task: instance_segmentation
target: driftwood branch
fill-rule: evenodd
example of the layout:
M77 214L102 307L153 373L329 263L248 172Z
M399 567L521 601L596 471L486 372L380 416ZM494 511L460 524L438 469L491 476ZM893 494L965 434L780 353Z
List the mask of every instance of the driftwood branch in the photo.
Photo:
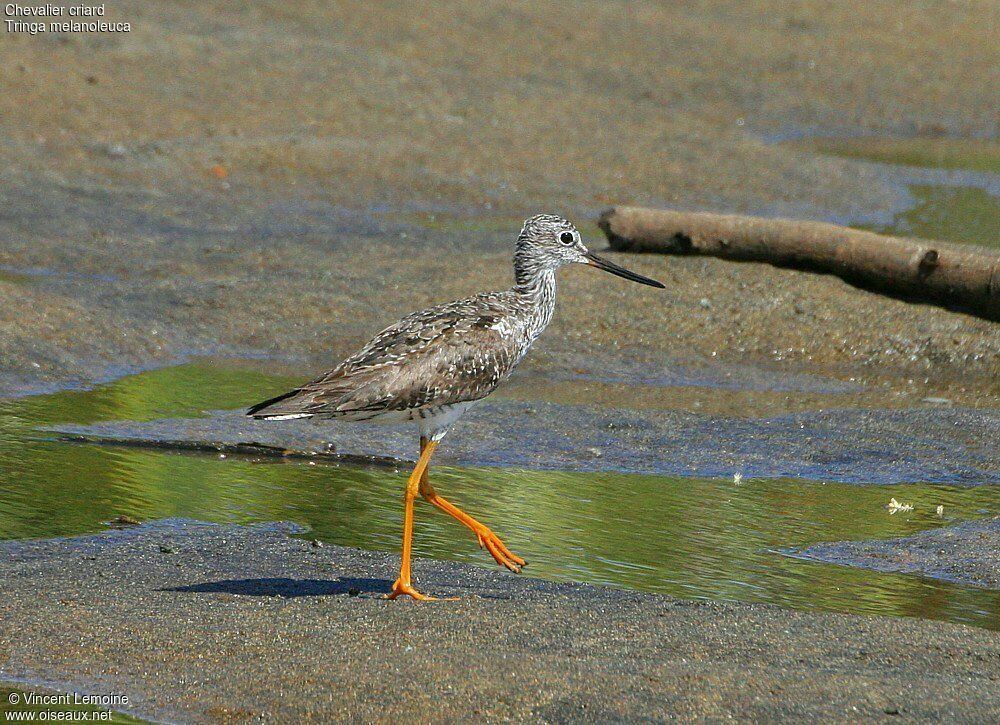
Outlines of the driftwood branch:
M859 287L965 309L986 319L1000 320L1000 254L989 249L886 236L825 223L702 213L692 213L621 206L603 212L598 222L614 250L622 251L709 255L731 260L765 262L779 266L834 274Z

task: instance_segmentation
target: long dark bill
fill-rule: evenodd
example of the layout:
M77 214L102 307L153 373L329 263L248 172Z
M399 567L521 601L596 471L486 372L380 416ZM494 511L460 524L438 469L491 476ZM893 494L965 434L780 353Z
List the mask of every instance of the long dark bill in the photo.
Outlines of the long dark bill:
M659 288L665 288L665 285L655 280L630 271L594 254L589 252L585 255L588 260L589 266L593 266L623 278L643 284Z

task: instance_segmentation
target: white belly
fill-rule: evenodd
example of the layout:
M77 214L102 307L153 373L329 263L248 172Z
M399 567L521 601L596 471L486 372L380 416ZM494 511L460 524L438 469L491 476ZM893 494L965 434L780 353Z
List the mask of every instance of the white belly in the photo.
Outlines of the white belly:
M420 436L440 441L451 425L461 417L465 412L479 401L478 400L437 407L385 411L376 413L350 414L330 416L333 420L360 421L384 424L392 424L413 421L419 425ZM288 415L281 418L303 417L296 415Z
M418 423L421 436L430 438L435 441L440 440L451 426L455 422L470 408L479 401L469 401L447 406L416 411L411 419Z

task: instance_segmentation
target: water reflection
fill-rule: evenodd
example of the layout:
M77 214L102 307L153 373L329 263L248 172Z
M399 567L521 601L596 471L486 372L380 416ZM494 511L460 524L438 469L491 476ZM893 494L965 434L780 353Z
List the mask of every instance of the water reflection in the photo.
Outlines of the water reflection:
M834 540L900 536L945 523L933 511L941 504L951 519L971 518L1000 510L998 487L958 488L938 485L864 486L789 480L748 480L737 486L733 480L446 467L432 469L436 488L492 526L514 550L529 560L531 575L614 585L689 597L770 602L799 608L919 616L1000 628L1000 593L792 559L773 552L778 549ZM289 383L241 370L191 365L134 376L89 392L71 392L0 402L0 538L42 537L96 531L120 513L147 520L174 515L223 522L291 520L311 526L310 536L338 544L396 551L401 525L401 493L406 472L374 467L311 465L307 462L259 463L244 459L62 443L41 439L32 429L39 424L198 415L204 409L242 406L272 388L276 393ZM416 554L493 566L464 528L427 505L417 510ZM915 506L913 513L889 516L883 505L893 496Z

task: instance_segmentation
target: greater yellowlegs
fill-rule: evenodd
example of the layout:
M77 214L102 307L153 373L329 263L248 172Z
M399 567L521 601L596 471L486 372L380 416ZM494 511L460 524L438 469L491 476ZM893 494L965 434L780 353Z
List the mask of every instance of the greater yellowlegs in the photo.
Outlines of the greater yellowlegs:
M551 320L555 303L555 269L576 262L590 265L627 279L663 289L661 283L625 269L588 251L575 227L565 219L550 215L537 215L525 221L516 243L514 258L515 285L502 292L485 293L413 313L377 334L366 346L320 378L287 393L251 407L247 414L257 419L276 420L311 418L385 422L414 421L419 425L420 457L408 480L404 500L404 525L400 574L387 598L393 599L404 594L416 599L430 599L413 588L410 566L414 502L417 494L468 527L499 564L517 573L526 562L516 555L487 527L438 495L428 481L428 464L437 445L457 419L473 405L493 392L510 374Z

